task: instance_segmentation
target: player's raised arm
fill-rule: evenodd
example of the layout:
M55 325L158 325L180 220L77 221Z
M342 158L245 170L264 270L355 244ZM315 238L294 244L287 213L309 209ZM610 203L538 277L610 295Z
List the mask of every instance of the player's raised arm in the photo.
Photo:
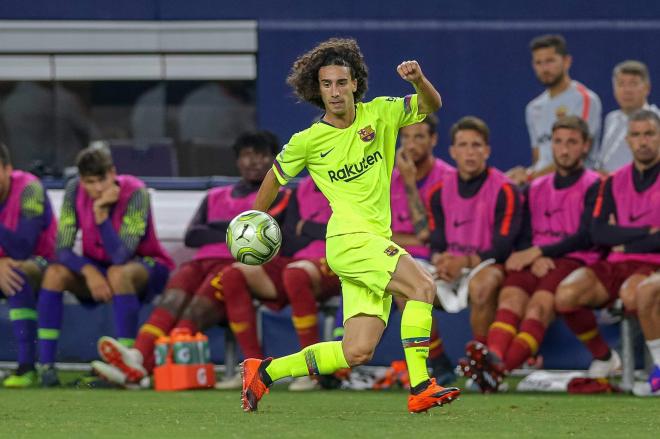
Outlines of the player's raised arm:
M397 71L403 79L411 83L415 89L418 96L418 114L428 114L439 110L442 105L441 96L431 83L424 75L417 61L413 60L403 62L397 66Z
M266 175L259 189L253 205L253 209L266 212L276 197L281 185L277 179L272 169L270 169Z

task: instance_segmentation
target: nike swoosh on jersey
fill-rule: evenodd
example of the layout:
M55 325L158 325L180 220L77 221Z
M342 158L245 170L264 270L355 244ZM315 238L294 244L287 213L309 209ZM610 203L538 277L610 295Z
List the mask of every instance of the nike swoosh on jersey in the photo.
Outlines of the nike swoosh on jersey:
M651 212L648 210L638 215L635 215L631 213L629 215L629 221L632 223L636 222L637 220Z
M546 210L544 213L544 214L546 217L550 217L557 213L558 213L564 210L563 208L557 208L559 209L550 210Z
M454 227L457 228L462 226L466 224L471 222L473 220L469 219L468 220L458 221L459 220L454 220Z
M329 150L325 152L321 152L320 154L321 158L323 158L329 154L333 149L334 151L334 147Z

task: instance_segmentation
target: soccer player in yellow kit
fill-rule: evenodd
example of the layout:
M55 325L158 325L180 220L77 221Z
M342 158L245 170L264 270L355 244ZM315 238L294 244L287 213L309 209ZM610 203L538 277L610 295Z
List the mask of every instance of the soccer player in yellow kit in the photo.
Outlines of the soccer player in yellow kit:
M256 411L258 402L273 382L281 378L333 373L337 370L366 363L370 360L387 324L393 293L407 300L401 323L401 337L411 381L408 408L410 412L423 412L433 407L451 402L461 393L457 388L443 388L429 377L426 364L432 320L432 303L435 296L434 281L405 250L391 241L390 183L395 157L396 138L400 128L423 120L425 115L438 110L441 105L440 95L424 75L417 61L405 61L396 68L400 76L414 86L416 93L402 98L380 97L366 103L360 102L367 89L367 69L356 41L351 39L329 39L296 59L287 81L300 99L322 108L325 112L320 120L307 129L294 135L280 153L261 186L253 207L257 210L267 211L279 188L306 167L315 183L329 201L333 212L327 227L326 253L329 266L340 278L342 284L345 334L343 340L314 344L297 353L277 359L246 359L242 364L243 385L241 401L244 411Z

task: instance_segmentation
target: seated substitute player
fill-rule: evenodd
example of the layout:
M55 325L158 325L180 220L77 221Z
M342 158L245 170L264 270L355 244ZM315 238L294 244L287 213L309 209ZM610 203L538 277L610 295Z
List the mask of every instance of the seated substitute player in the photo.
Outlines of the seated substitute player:
M285 288L283 273L285 268L292 260L291 256L295 250L294 242L284 235L281 247L278 254L270 261L262 265L248 265L236 262L222 270L220 277L221 288L224 299L229 326L245 358L264 358L257 330L257 314L254 304L255 299L273 311L280 311L289 303ZM283 229L286 213L291 197L291 190L287 188L280 188L278 194L283 193L281 201L277 206L271 207L268 211ZM239 375L217 383L216 388L223 390L241 388L242 379Z
M521 222L521 200L518 192L503 173L487 164L490 152L488 127L483 120L467 115L452 126L450 153L456 164L456 169L445 173L441 185L431 194L430 203L432 236L431 241L432 262L436 268L438 277L448 282L452 282L459 278L463 269L472 269L484 261L492 258L497 262L480 270L471 280L468 287L471 312L470 319L474 339L485 344L488 329L494 318L497 305L497 292L504 278L504 269L502 265L511 252L514 240L518 234Z
M360 102L367 88L367 69L357 43L350 39L329 39L298 58L287 80L300 98L325 110L321 120L293 137L279 155L261 187L254 206L258 211L267 209L280 187L306 167L317 185L330 203L333 212L328 224L326 246L328 265L341 278L344 304L345 332L343 341L319 343L308 347L295 354L276 359L247 359L242 364L243 385L242 402L244 411L255 411L259 401L268 390L271 383L282 378L319 374L330 374L340 369L365 363L370 360L387 324L393 293L408 298L400 329L411 382L408 411L419 412L453 401L461 392L456 388L443 388L429 378L426 364L432 318L431 314L435 288L433 281L405 250L390 240L390 183L394 160L396 138L399 128L422 120L426 114L436 111L441 103L439 94L423 74L417 61L405 61L397 67L398 74L413 85L418 93L404 98L379 98L367 103Z
M114 383L121 385L137 383L144 377L152 373L154 366L154 347L156 339L169 333L174 328L187 328L193 333L227 320L219 273L227 266L235 262L225 243L227 225L237 214L250 209L263 178L272 165L279 143L275 135L267 130L241 134L233 145L237 167L242 179L236 184L210 189L198 208L186 230L184 241L187 247L199 248L192 260L182 264L169 281L161 299L139 331L134 348L128 348L112 337L102 337L99 341L99 354L104 362L93 362L93 367L101 376ZM284 192L269 212L275 215L283 209Z
M601 184L595 206L591 228L591 238L594 243L613 248L606 260L576 270L560 284L556 294L555 305L557 312L561 314L570 328L589 350L594 358L589 369L589 376L595 378L608 376L621 367L621 360L616 351L610 349L600 334L591 308L608 307L619 295L620 289L626 305L633 306L633 292L647 276L660 268L660 191L660 118L653 111L641 110L631 115L628 127L627 140L633 155L633 162L621 168Z
M635 383L633 393L638 396L660 396L660 270L639 283L636 289L627 289L621 290L621 296L627 310L636 311L645 340L653 362L653 369L648 378L647 382ZM656 248L660 248L660 240L656 237Z
M66 186L57 235L56 262L47 267L38 297L38 322L39 360L42 365L41 384L47 387L58 385L59 381L54 366L57 343L62 323L63 308L62 293L68 289L84 303L104 303L112 302L116 335L121 342L132 346L137 330L140 301L148 301L161 292L174 265L173 261L158 241L151 211L148 191L142 181L130 175L117 175L109 151L102 148L86 148L79 153L76 161L80 178L71 180ZM73 248L78 228L82 233L82 256L75 254Z
M428 225L427 210L430 195L441 182L442 177L446 171L453 168L442 160L433 156L433 150L437 143L437 117L433 114L428 114L422 122L402 127L399 132L400 147L397 153L395 167L392 175L391 196L392 222L392 241L401 246L415 258L429 260L430 250L428 243L430 236ZM432 370L432 375L441 386L455 381L455 375L451 361L445 353L437 322L434 317L430 338L428 363ZM402 310L406 301L400 297L394 297L396 304Z
M2 383L5 387L20 388L32 386L37 383L37 375L35 369L35 356L37 323L36 296L47 261L53 259L57 226L49 199L41 182L33 174L13 169L8 149L4 144L0 143L0 291L7 299L9 307L9 317L17 346L18 354L18 369Z
M578 267L598 261L600 254L592 245L589 235L591 218L600 180L598 173L584 168L584 160L590 148L589 128L585 121L576 116L567 116L556 121L552 128L552 148L556 172L535 179L526 192L521 238L523 250L515 252L506 260L507 275L500 293L496 318L489 330L487 348L479 343L467 352L480 354L474 359L476 367L469 362L461 364L464 374L469 377L475 377L482 391L497 391L503 374L516 368L537 352L548 326L554 319L554 294L560 282Z
M282 274L284 286L292 311L292 320L302 349L320 342L317 304L341 293L339 278L327 265L325 238L328 220L332 212L329 203L309 176L301 180L292 197L286 214L284 230L285 239L294 240L297 251L293 254L294 261L287 265ZM317 381L307 376L295 378L288 390L297 391L313 390L318 387Z

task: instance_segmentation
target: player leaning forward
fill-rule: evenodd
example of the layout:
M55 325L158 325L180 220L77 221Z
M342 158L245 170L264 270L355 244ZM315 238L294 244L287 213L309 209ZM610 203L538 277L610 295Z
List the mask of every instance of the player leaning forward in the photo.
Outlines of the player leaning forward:
M387 324L393 293L408 299L401 321L402 340L411 380L411 393L408 399L408 411L420 412L455 400L461 392L456 388L443 388L429 378L426 363L432 319L431 313L435 287L432 279L403 249L390 240L390 184L395 155L396 138L399 128L422 121L425 115L438 110L441 105L440 95L425 77L416 61L405 61L396 68L400 76L413 85L417 93L401 98L381 97L367 103L359 102L367 90L367 69L356 41L347 39L330 39L300 57L294 64L288 81L299 98L325 110L323 117L307 129L294 135L277 157L273 167L267 175L255 200L254 209L266 211L281 186L306 167L316 184L329 201L333 212L327 227L327 260L330 267L341 278L344 303L345 334L343 341L318 343L286 357L265 360L247 359L242 364L243 381L242 406L245 411L256 411L258 402L272 383L280 378L332 373L339 369L362 364L370 360Z

